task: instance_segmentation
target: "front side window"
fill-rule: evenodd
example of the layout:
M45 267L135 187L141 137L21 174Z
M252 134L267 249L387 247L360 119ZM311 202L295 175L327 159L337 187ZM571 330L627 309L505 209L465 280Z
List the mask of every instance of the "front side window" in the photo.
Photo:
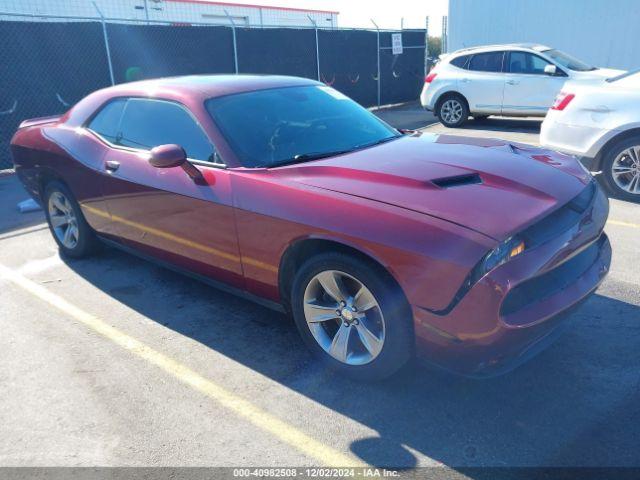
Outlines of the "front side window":
M469 62L468 69L473 71L494 72L502 72L502 64L504 52L487 52L487 53L474 54Z
M556 62L564 67L574 71L592 71L597 69L597 68L587 64L578 59L567 54L559 50L552 49L543 51L543 53L552 59Z
M509 56L509 72L519 74L538 74L542 75L545 74L544 70L545 66L550 65L550 63L539 56L530 53L518 51L512 51Z
M214 161L214 150L209 140L201 128L183 106L168 101L137 98L132 98L127 101L120 124L120 130L116 144L128 147L147 150L163 144L178 144L186 151L188 158L206 161Z
M208 100L206 106L213 119L244 166L249 167L272 167L288 163L301 162L355 150L401 137L400 133L380 120L366 109L334 89L324 86L303 86L278 88L233 94Z

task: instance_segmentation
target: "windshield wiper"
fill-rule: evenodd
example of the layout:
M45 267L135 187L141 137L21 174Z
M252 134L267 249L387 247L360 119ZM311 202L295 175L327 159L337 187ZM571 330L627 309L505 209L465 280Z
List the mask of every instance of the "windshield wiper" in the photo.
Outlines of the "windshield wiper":
M359 146L354 147L354 150L362 149L382 144L396 139L405 136L401 134L397 135L395 135L390 137L386 137L375 141L370 143L358 145Z
M271 165L271 167L276 167L298 163L315 160L326 158L348 153L381 144L403 136L404 135L394 135L394 136L381 139L369 143L357 145L353 148L341 150L325 152L314 152L298 154L293 157Z
M298 163L315 160L321 159L351 152L354 149L344 149L346 150L341 150L325 152L313 152L301 154L298 154L291 158L276 163L270 166L272 167L276 167Z

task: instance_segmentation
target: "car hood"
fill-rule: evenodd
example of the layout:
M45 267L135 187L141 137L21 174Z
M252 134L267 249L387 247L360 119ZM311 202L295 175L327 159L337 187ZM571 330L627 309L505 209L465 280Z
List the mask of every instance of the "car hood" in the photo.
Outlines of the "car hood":
M326 159L272 169L272 174L302 184L380 202L440 218L471 229L497 240L503 239L576 196L591 178L572 157L526 145L509 143L499 140L471 138L446 135L412 134L378 146Z

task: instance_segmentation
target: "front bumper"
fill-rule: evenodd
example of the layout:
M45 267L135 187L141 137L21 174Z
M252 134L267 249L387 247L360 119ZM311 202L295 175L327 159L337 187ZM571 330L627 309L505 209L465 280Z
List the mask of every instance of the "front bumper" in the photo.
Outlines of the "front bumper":
M506 372L522 363L544 348L560 331L571 311L596 290L608 272L611 260L611 249L607 236L602 230L608 214L608 201L600 190L596 189L595 198L576 224L561 234L522 254L492 271L475 284L451 310L445 314L413 306L418 355L451 371L472 376L490 376Z

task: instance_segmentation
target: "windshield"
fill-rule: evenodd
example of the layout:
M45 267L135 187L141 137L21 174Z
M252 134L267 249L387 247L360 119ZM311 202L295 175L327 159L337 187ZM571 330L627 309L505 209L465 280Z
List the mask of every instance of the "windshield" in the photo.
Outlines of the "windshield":
M551 49L549 50L545 50L543 53L552 59L557 63L564 67L574 71L592 71L598 68L589 65L559 50L555 49Z
M244 166L249 167L271 167L299 161L306 161L362 148L399 137L400 133L383 122L367 110L334 89L324 86L305 86L271 89L235 94L208 100L206 106L210 114Z

